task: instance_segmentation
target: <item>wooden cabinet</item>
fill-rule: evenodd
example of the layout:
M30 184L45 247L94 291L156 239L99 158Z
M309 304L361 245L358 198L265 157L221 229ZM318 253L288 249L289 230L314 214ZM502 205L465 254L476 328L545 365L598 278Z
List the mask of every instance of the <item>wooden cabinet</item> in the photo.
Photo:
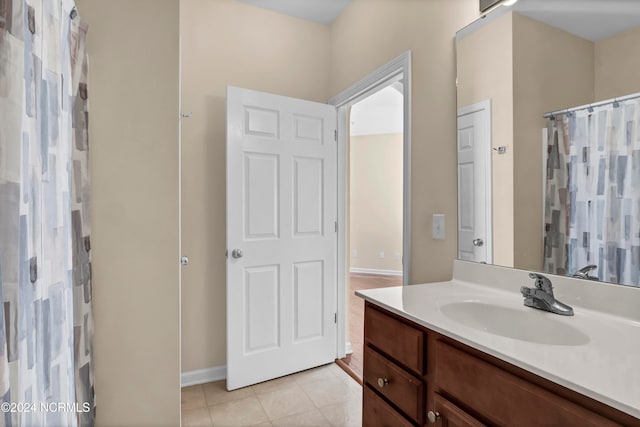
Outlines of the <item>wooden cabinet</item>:
M363 425L367 426L384 427L413 427L413 424L400 414L374 392L369 388L365 386L363 389L363 407L367 409L365 413L363 410Z
M551 426L574 427L612 427L620 425L597 414L558 396L528 381L522 379L495 366L439 340L436 344L436 353L439 361L436 372L437 389L442 393L472 409L493 425L512 425L522 427Z
M477 420L449 401L445 398L436 393L434 399L434 408L433 412L436 417L435 419L437 423L444 427L486 427L486 425Z
M374 350L369 347L365 347L364 352L365 363L363 377L363 382L387 400L393 403L398 407L399 411L412 421L422 424L424 420L424 407L425 403L424 384L422 380L417 378Z
M365 310L365 332L363 406L363 426L402 425L452 427L510 426L527 427L551 426L566 427L612 427L617 426L640 427L640 420L540 377L425 328L367 302Z
M424 359L424 334L422 330L409 324L403 322L380 311L369 309L364 321L365 339L369 347L372 347L385 354L398 364L419 375L423 374L425 366Z

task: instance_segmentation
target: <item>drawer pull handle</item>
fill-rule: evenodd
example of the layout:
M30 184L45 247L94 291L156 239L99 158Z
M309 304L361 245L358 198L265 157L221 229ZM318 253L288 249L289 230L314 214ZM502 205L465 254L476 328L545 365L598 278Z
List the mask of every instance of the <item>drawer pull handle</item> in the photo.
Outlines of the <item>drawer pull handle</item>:
M427 417L430 423L433 424L434 424L439 420L440 416L439 412L429 411L428 412Z
M380 388L384 388L385 386L389 384L389 380L386 378L378 378L377 381L378 385Z

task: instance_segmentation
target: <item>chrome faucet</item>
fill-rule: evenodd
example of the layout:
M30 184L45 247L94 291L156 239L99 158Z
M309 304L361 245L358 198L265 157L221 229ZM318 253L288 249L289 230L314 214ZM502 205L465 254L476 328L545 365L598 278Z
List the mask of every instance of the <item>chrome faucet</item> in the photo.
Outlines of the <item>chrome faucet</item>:
M556 300L553 293L553 287L551 281L546 277L540 274L534 273L529 273L529 277L535 280L535 288L521 287L521 292L524 297L524 305L554 313L567 316L572 316L574 313L571 307Z
M576 271L572 276L572 277L577 278L579 278L591 280L599 280L599 278L594 276L589 275L589 272L593 270L597 269L597 265L588 265Z

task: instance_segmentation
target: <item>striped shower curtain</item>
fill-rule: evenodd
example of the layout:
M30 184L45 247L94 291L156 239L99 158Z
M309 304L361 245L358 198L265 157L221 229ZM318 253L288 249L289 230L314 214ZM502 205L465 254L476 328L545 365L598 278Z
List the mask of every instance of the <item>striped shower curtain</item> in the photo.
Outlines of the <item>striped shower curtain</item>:
M93 335L89 211L87 64L84 45L87 28L75 11L73 0L0 0L0 299L0 426L60 426L93 425L94 415L93 366Z
M544 268L547 272L571 276L579 269L588 265L596 265L597 269L590 274L603 281L640 287L640 100L634 99L556 116L548 120L548 156L546 178Z

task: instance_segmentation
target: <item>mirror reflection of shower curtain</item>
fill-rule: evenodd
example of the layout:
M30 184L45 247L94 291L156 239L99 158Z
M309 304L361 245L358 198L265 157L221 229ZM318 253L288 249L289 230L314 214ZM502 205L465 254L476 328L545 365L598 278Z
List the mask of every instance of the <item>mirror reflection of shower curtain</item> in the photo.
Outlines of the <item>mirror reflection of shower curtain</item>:
M72 20L73 0L0 0L0 300L0 407L0 426L57 426L94 425L93 334L89 211L87 65L84 44L87 27L77 16Z
M548 119L548 156L546 172L544 271L570 276L585 265L596 264L598 269L591 273L604 281L636 286L640 286L640 100L635 99L593 108L591 112L586 109L561 115Z

